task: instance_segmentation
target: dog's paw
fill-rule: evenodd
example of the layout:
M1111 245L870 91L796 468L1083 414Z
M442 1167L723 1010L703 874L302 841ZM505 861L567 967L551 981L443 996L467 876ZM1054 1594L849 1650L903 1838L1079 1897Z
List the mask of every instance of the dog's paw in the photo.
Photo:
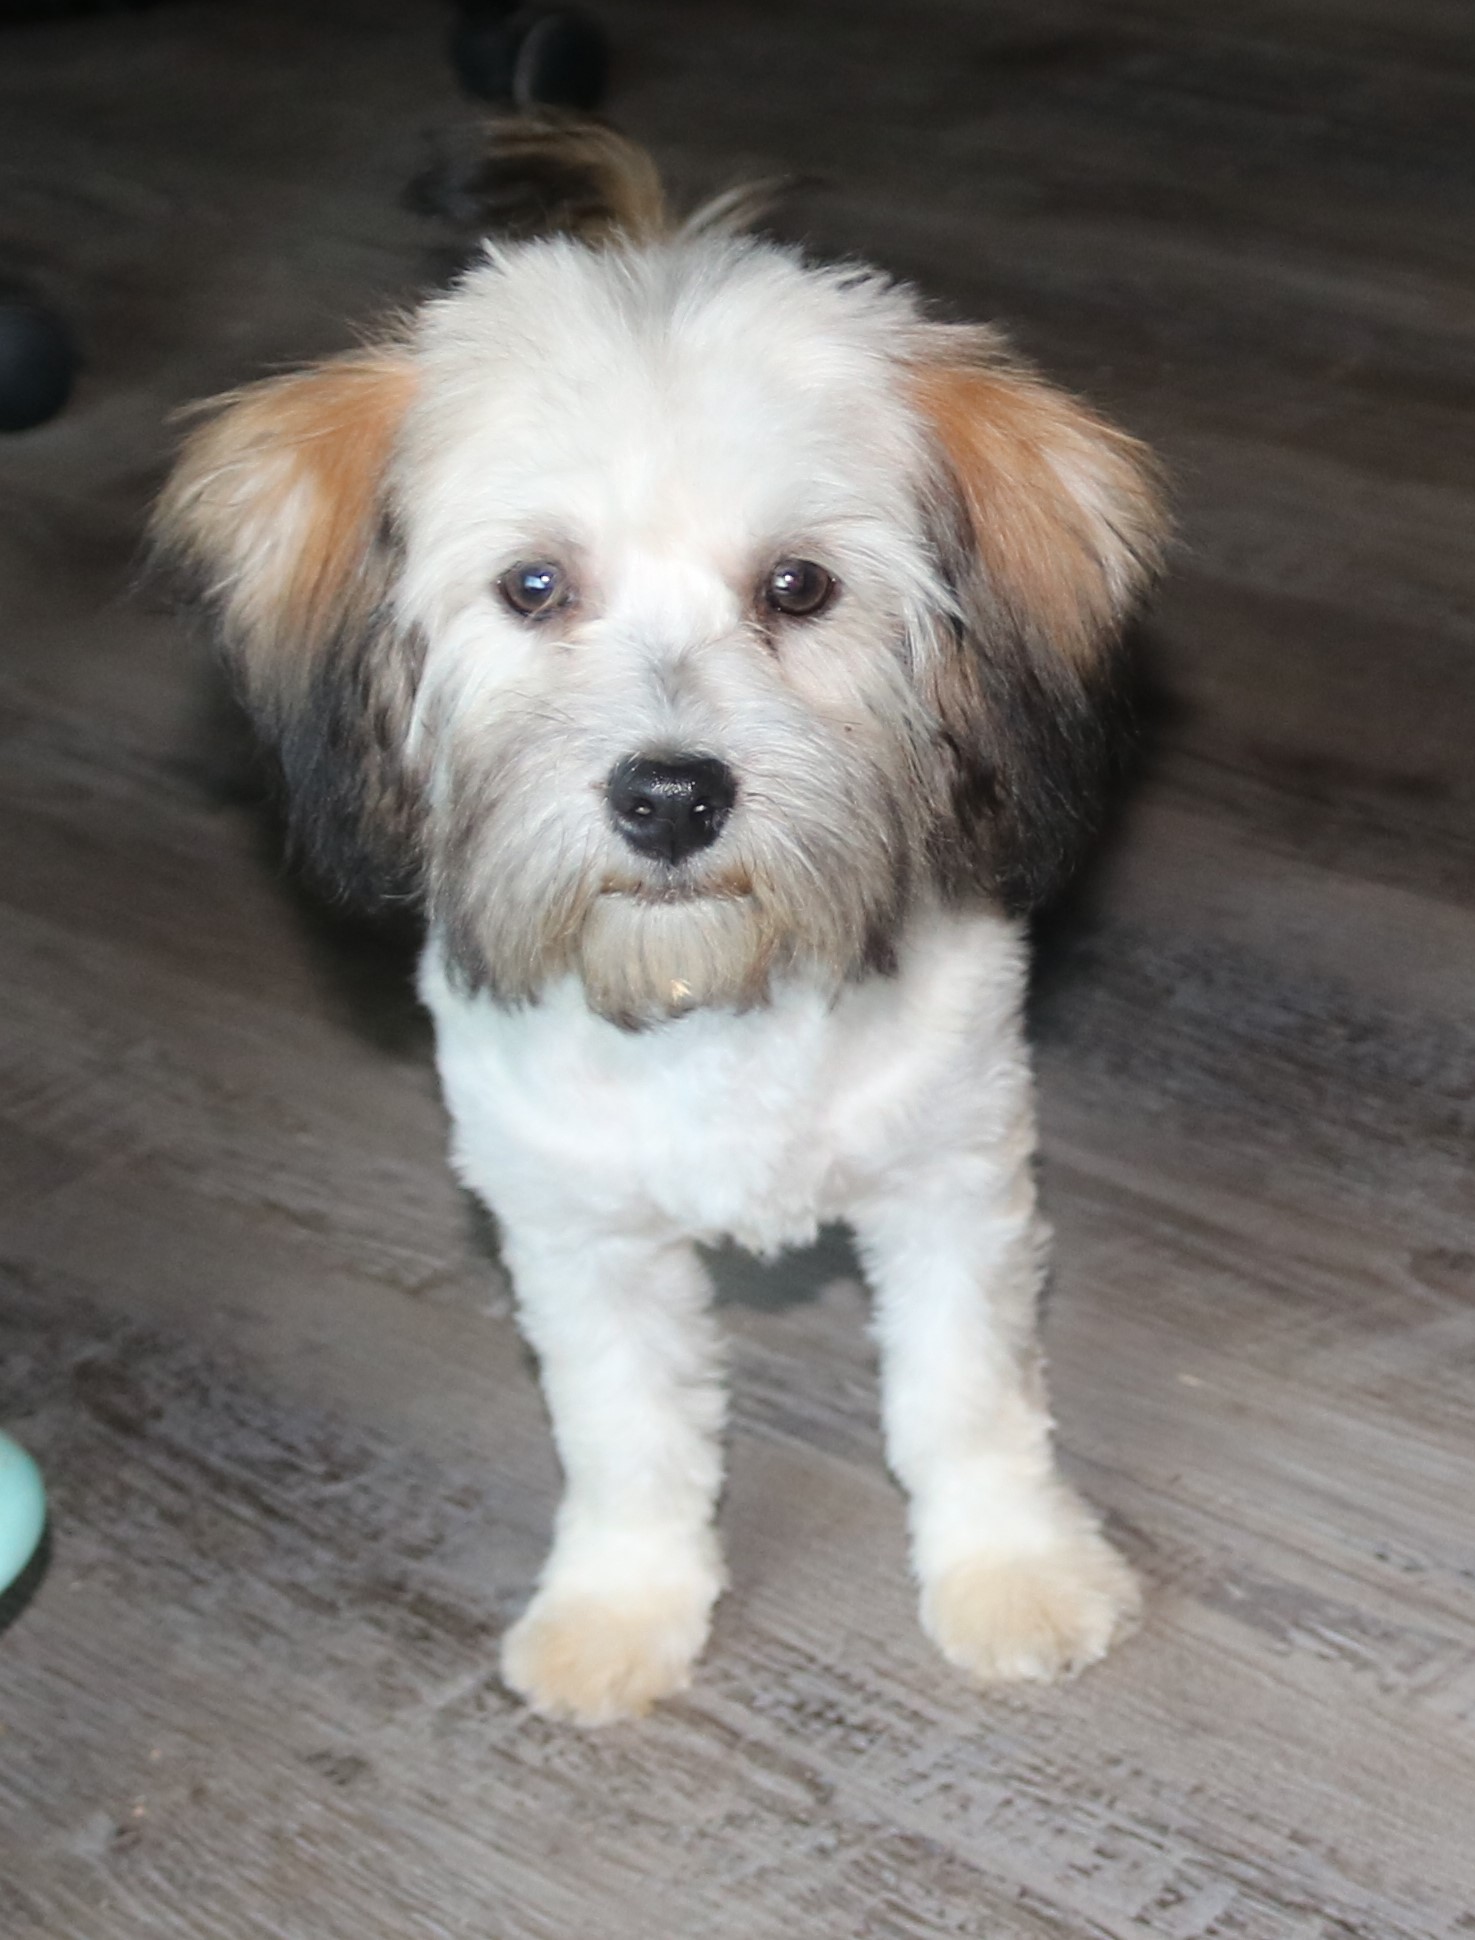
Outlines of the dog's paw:
M922 1612L923 1627L950 1662L977 1682L1047 1681L1072 1675L1103 1657L1114 1642L1136 1625L1142 1602L1133 1574L1112 1546L1092 1528L1033 1554L981 1552L951 1565L923 1589Z
M642 1716L654 1702L688 1687L693 1666L706 1640L714 1591L704 1582L700 1587L681 1585L606 1598L586 1592L552 1589L540 1592L503 1640L501 1664L504 1682L540 1714L591 1727Z

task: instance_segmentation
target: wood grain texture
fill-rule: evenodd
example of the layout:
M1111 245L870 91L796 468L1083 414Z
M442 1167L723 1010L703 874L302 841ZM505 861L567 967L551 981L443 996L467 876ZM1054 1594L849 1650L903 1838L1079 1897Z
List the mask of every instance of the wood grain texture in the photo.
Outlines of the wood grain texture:
M782 169L823 176L782 219L826 252L873 255L932 288L948 311L1005 319L1029 352L1162 447L1176 476L1182 538L1144 642L1156 697L1145 769L1097 868L1044 929L1035 1007L1057 1272L1048 1330L1067 1457L1150 1585L1146 1630L1074 1687L974 1699L925 1648L904 1576L900 1504L881 1470L863 1297L840 1239L774 1267L719 1260L737 1391L726 1530L734 1579L697 1687L644 1725L587 1737L528 1718L496 1684L495 1641L538 1566L557 1479L541 1408L483 1224L454 1188L405 947L324 917L283 877L241 732L168 614L128 593L138 529L183 400L328 348L439 270L456 244L399 202L438 134L460 119L431 12L369 0L294 9L272 0L0 32L0 256L45 286L77 323L89 361L73 407L53 425L0 443L0 1415L41 1457L54 1497L55 1561L38 1600L0 1643L0 1930L8 1940L689 1940L923 1940L1455 1940L1475 1933L1475 391L1475 27L1460 0L1232 0L1208 13L1177 0L810 5L611 0L619 115L691 193Z

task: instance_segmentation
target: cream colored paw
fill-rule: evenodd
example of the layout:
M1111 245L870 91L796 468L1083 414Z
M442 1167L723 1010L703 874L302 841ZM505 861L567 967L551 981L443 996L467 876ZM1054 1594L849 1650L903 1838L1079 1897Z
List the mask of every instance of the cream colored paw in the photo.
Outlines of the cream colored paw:
M643 1715L655 1701L685 1689L708 1632L712 1592L684 1587L611 1599L566 1591L541 1592L504 1638L501 1663L504 1682L541 1714L592 1727Z
M1114 1642L1133 1627L1140 1613L1141 1597L1130 1569L1106 1540L1091 1530L1034 1555L1006 1555L981 1553L951 1566L923 1590L922 1625L949 1661L978 1682L1045 1681L1070 1676L1103 1657Z

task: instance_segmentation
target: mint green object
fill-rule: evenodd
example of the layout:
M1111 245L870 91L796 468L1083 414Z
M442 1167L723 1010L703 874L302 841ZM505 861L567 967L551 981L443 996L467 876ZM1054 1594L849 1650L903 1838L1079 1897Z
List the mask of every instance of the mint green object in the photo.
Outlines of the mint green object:
M28 1453L9 1437L0 1432L0 1594L9 1589L31 1561L41 1541L46 1519L45 1492L39 1470Z

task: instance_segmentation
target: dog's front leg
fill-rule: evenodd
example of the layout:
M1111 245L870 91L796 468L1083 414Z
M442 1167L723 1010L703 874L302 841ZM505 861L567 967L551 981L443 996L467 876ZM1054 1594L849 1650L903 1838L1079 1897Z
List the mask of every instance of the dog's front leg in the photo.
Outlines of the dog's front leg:
M565 1480L552 1549L535 1597L503 1642L502 1669L507 1684L544 1713L592 1725L641 1714L653 1701L684 1688L706 1638L723 1573L711 1521L721 1481L720 1434L724 1408L709 1281L691 1246L685 1240L593 1232L576 1219L531 1233L504 1226L504 1253L512 1272L524 1331L537 1354Z
M912 1546L924 1627L948 1659L979 1682L1056 1678L1098 1659L1135 1616L1140 1600L1130 1571L1100 1533L1095 1517L1058 1473L1035 1323L1047 1236L1036 1212L1026 1133L1006 1153L941 1161L907 1191L866 1206L853 1222L876 1296L888 1461L910 1495Z

